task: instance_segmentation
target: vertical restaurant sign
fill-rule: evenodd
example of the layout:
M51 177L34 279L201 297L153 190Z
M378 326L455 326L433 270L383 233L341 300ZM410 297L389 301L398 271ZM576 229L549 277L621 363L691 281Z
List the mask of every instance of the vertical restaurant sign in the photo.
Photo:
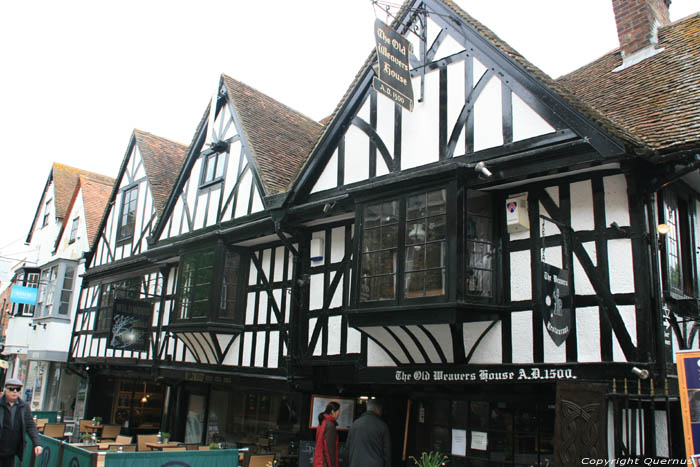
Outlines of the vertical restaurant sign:
M684 437L685 437L686 455L690 463L690 459L695 455L700 453L700 351L681 351L676 353L676 358L679 388L679 395L681 403Z
M413 108L413 91L410 73L409 56L411 49L411 45L409 41L378 18L375 22L375 36L378 61L378 77L373 78L373 86L375 90L390 98L410 112Z
M10 302L23 304L30 305L36 305L37 301L38 288L29 287L16 285L13 285L11 291L10 298Z
M571 328L571 304L569 288L569 275L568 270L559 268L542 262L543 270L543 318L545 326L551 338L558 347L567 339Z
M134 300L119 298L114 300L112 323L107 347L113 349L136 351L146 351L148 345L152 320L152 308L150 302L143 300Z

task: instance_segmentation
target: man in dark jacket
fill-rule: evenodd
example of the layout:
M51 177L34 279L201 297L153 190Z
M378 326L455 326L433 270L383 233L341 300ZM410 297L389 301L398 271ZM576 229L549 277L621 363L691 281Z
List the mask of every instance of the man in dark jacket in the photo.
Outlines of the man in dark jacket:
M14 377L6 380L4 393L0 400L0 467L13 467L15 456L19 457L21 462L24 453L25 441L25 432L29 435L34 446L34 455L39 456L42 451L41 443L37 429L32 417L30 408L19 396L22 386L22 382Z
M346 448L349 467L391 467L391 449L390 434L388 426L381 417L382 413L382 404L376 400L369 400L366 412L353 423L349 431Z

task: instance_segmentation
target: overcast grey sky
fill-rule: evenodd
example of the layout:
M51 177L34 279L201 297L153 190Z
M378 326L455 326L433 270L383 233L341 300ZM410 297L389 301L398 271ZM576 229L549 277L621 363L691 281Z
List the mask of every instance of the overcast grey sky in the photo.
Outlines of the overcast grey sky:
M0 198L3 222L0 232L0 256L19 257L53 161L115 177L134 127L188 145L211 95L215 92L220 73L225 73L318 120L331 113L373 47L374 9L370 0L197 0L125 0L110 2L90 0L25 0L0 2L0 48L3 68L0 77ZM553 78L575 69L618 47L611 0L457 0L458 4ZM697 0L672 0L672 21L700 10Z

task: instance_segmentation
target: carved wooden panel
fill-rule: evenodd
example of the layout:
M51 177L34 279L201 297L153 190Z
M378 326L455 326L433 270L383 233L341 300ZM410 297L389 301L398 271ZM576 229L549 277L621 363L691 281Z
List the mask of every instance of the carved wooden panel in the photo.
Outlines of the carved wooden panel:
M606 433L606 405L605 394L608 386L601 384L559 382L557 386L555 434L555 453L556 465L565 466L580 466L582 459L587 458L599 459L607 458Z

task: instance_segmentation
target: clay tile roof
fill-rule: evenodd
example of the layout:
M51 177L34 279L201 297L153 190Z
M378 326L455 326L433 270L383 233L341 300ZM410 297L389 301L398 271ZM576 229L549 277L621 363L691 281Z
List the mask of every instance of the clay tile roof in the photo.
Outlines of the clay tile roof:
M267 195L284 192L296 176L321 132L322 126L313 120L286 106L266 95L226 75L222 75L229 97L241 121L242 129L248 142Z
M56 217L63 219L68 215L68 211L80 176L85 176L98 181L113 184L115 180L103 175L71 167L58 163L54 163L52 169L52 175L54 186L54 200L56 211Z
M109 183L91 178L80 176L80 186L82 190L85 220L88 237L88 245L92 244L98 232L99 225L110 197L114 183L114 179Z
M155 208L158 216L161 216L171 190L178 176L187 152L187 146L166 139L140 130L134 129L134 136L140 152L152 194Z
M580 98L615 120L653 149L678 149L698 144L700 140L700 14L696 14L659 29L658 34L658 47L664 50L636 64L618 72L611 71L622 64L618 49L575 71L558 79Z

